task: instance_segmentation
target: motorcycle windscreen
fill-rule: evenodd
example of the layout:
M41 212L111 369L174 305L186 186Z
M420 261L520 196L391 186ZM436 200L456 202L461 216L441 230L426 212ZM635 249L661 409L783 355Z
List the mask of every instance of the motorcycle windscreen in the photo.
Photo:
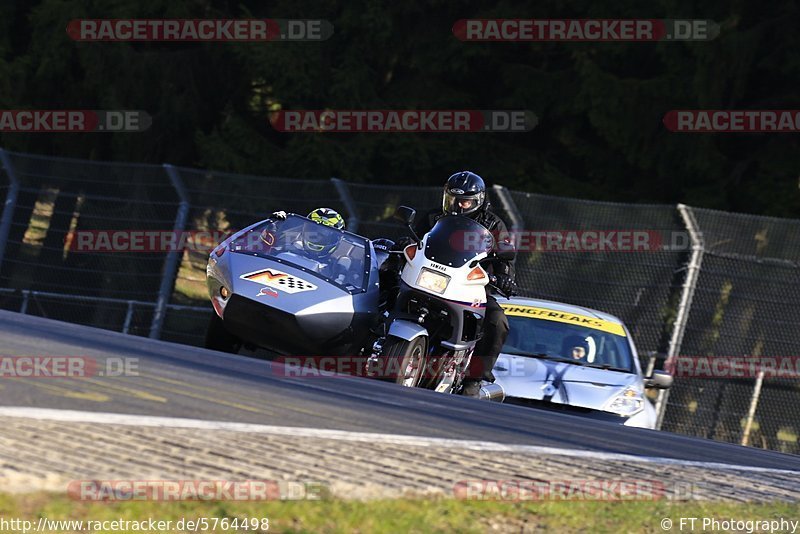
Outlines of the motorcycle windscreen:
M444 216L438 220L427 236L424 253L426 258L441 264L456 268L460 268L480 254L491 251L494 245L494 239L491 233L484 226L465 216Z

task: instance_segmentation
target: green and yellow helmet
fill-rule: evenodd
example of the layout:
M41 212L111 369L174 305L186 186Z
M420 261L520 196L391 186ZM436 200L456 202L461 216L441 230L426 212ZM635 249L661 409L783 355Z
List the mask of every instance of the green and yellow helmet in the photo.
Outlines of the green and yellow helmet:
M317 208L310 212L307 217L316 223L321 224L335 228L339 230L345 230L345 222L343 217L336 211L330 208Z
M324 258L331 254L337 247L341 239L341 234L337 232L315 230L309 227L304 236L303 241L304 249L310 254L319 258ZM317 208L309 213L307 218L320 225L327 226L339 230L345 230L345 222L343 217L337 212L330 208Z

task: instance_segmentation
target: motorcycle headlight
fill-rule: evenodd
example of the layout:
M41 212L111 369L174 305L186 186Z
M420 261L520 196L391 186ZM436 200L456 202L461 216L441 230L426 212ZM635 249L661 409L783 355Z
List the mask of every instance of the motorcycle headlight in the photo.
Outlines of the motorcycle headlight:
M638 391L632 388L627 388L619 395L613 399L606 409L607 411L616 413L622 416L630 417L638 413L644 409L644 399Z
M450 277L435 271L423 268L418 277L416 284L417 286L434 292L440 294L444 293L450 280Z

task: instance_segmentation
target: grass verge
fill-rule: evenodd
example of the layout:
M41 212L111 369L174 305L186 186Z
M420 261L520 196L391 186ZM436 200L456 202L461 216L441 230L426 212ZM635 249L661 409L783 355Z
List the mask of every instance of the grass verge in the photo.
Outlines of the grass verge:
M153 519L172 522L172 528L160 532L189 532L195 529L175 529L178 521L218 518L269 518L269 532L303 533L307 532L350 533L453 532L465 533L504 532L665 532L661 522L666 518L672 521L672 530L680 531L680 518L714 518L721 520L763 521L800 520L800 510L796 503L668 502L604 502L572 501L522 502L474 501L447 499L404 499L363 502L342 500L247 502L181 502L165 503L140 501L116 503L78 502L61 495L49 493L33 493L20 495L0 494L0 518L30 520L35 526L41 516L49 520L69 520L100 521ZM216 530L198 528L196 532L268 532L262 528L223 529L219 523ZM92 532L143 532L134 528L112 530L99 528ZM79 532L74 528L46 532ZM695 530L700 532L702 519L698 519Z

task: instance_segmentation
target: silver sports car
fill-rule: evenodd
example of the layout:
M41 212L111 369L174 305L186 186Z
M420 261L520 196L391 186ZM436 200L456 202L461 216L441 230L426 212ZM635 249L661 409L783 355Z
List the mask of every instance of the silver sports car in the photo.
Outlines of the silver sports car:
M672 377L658 370L650 377L644 377L632 338L624 324L616 317L596 310L550 301L526 298L500 300L510 323L509 336L493 369L496 381L492 389L508 403L570 412L618 422L629 426L654 428L656 420L655 408L645 395L645 388L665 389L671 386Z

